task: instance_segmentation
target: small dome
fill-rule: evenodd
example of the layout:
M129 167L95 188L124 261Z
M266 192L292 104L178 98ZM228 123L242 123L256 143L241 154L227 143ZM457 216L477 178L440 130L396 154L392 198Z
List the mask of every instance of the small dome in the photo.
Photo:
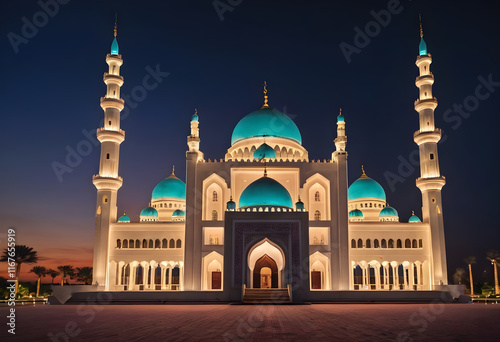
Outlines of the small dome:
M379 216L382 217L392 216L399 217L398 212L392 207L388 206L384 208L383 208L380 213Z
M130 223L130 219L129 217L125 215L125 212L124 215L120 217L117 221L117 222L122 223Z
M110 54L113 55L118 55L119 53L119 49L116 37L115 37L113 41L111 46L111 50Z
M421 222L420 218L413 213L415 212L412 212L412 214L408 221L410 223L417 223Z
M174 211L172 215L172 217L184 217L185 215L185 211L178 209Z
M361 210L357 209L350 211L348 215L350 217L359 217L363 218L364 216Z
M196 113L192 116L192 120L190 121L194 121L198 122L199 120L199 118L197 114Z
M232 195L230 198L230 201L227 202L227 210L232 211L234 211L236 208L236 204L232 199Z
M172 174L167 178L158 183L154 189L152 193L152 199L154 200L162 198L172 198L176 199L185 200L186 198L186 184L175 176L174 171L172 171Z
M254 137L263 137L267 136L284 138L293 140L300 144L302 143L300 131L291 118L287 115L275 109L268 107L264 107L247 115L241 119L235 127L232 134L231 143L232 145L241 140Z
M296 202L295 206L297 210L304 210L304 204L301 200L299 195L298 202Z
M341 114L339 114L337 118L337 122L344 122L344 116Z
M241 208L253 206L275 206L292 208L293 205L291 197L285 187L275 180L266 176L265 176L255 181L245 188L240 197L239 202L239 207Z
M148 207L144 209L140 212L140 217L143 218L157 218L158 216L158 212L155 208L151 207Z
M359 199L370 198L374 198L386 201L386 195L384 190L380 184L374 180L368 177L363 170L363 175L359 178L349 186L348 191L348 201Z
M260 159L267 158L265 159L272 158L276 159L277 157L275 152L273 148L267 144L265 143L264 143L254 152L253 157L253 158Z
M425 55L427 55L427 47L425 42L422 36L420 41L419 48L419 54L420 56Z

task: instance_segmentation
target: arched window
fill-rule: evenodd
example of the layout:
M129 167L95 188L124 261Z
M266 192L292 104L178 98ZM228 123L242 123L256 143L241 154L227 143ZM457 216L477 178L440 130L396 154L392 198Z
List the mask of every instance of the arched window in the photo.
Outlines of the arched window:
M399 238L397 241L397 248L402 248L402 242Z
M162 241L162 248L168 248L168 240L164 238Z
M210 235L209 238L209 244L211 245L215 244L214 243L213 235Z
M418 240L414 239L412 241L412 248L418 248L417 241Z
M406 239L405 242L405 248L411 248L411 241L410 239Z
M389 241L388 248L394 248L394 243L393 239L390 239Z
M419 248L423 248L423 244L422 239L419 239Z
M175 248L175 241L174 239L170 239L169 244L169 248Z
M369 207L372 208L372 203L370 203Z
M321 214L319 210L316 210L314 216L314 220L320 220L321 218Z
M215 244L218 245L220 244L220 240L219 235L216 235L215 238Z
M136 269L136 285L139 285L143 283L143 267L139 264Z
M179 238L176 242L176 248L181 248L182 244L181 240Z
M357 244L357 248L363 248L363 244L362 239L358 239Z
M320 195L319 191L316 191L315 194L315 202L319 202L320 200Z
M153 248L160 248L160 241L161 240L157 239L155 241L155 247Z
M136 239L135 244L135 248L140 248L140 244L141 244L140 240Z
M374 241L374 248L380 248L379 241L380 240L376 239Z
M121 241L119 238L117 241L117 248L121 248Z
M212 219L213 221L217 221L218 219L218 215L216 210L213 210L212 213Z
M212 196L212 198L213 202L217 202L218 200L217 196L218 197L217 191L213 191Z
M163 208L163 203L160 203L160 208Z
M177 266L175 266L172 271L172 285L176 285L180 284L180 280L179 278L180 272L180 268Z
M366 248L371 248L371 241L372 240L368 239L366 241Z
M169 208L172 208L172 203L169 203Z
M386 241L387 240L383 239L381 241L381 248L386 248L388 247ZM390 246L391 240L389 240L389 246ZM392 247L389 247L390 248Z
M148 246L148 241L145 239L143 239L142 246L142 248L147 248Z
M132 239L130 239L129 244L129 248L134 248L134 240Z
M128 240L124 239L126 240L123 240L123 248L128 248Z
M351 241L351 248L356 248L356 242L353 238Z

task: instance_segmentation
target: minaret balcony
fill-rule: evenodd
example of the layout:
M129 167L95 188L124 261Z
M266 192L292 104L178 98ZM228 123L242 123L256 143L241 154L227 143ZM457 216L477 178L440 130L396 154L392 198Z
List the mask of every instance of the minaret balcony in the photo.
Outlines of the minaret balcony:
M101 106L103 109L110 108L114 108L120 110L120 111L123 110L124 106L124 100L120 98L120 99L111 98L105 97L101 97L100 102Z
M429 131L425 132L417 131L414 134L414 140L416 144L420 146L421 144L428 143L436 143L440 141L442 135L440 129L437 128L433 131Z
M437 190L441 190L442 188L446 183L445 177L444 176L440 176L438 177L432 177L428 178L420 177L416 179L416 186L422 191Z
M125 140L125 131L121 130L120 128L117 132L117 130L107 130L104 128L98 128L96 134L97 139L102 143L105 142L112 142L120 144Z
M117 190L122 186L123 182L123 181L122 177L116 176L118 177L109 177L98 175L94 175L93 178L93 183L97 189L98 190Z
M416 60L416 65L419 66L423 63L432 63L432 58L430 53L426 54L428 55L419 55Z
M114 84L117 85L121 87L122 86L124 82L124 78L122 76L118 75L109 74L108 72L105 72L103 76L103 80L106 85Z
M419 112L424 109L430 109L435 110L438 104L438 102L436 98L432 98L428 99L419 99L414 102L414 107L417 112Z
M118 64L116 65L121 66L123 63L123 61L120 54L119 55L115 55L107 54L106 58L106 62L109 66L110 63Z
M430 74L422 75L417 77L415 81L415 85L420 88L423 85L432 85L434 82L434 77L432 73Z

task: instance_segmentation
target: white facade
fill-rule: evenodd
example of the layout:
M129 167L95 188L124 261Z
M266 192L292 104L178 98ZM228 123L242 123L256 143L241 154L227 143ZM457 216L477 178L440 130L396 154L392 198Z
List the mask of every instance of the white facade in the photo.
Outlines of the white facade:
M94 268L94 283L101 289L113 291L220 291L223 298L234 299L241 295L241 288L286 288L289 284L293 289L295 298L306 300L312 291L344 291L433 290L435 285L447 285L441 189L445 182L439 171L437 147L441 134L434 124L434 110L438 103L432 94L433 75L430 71L431 57L421 45L420 54L417 59L419 98L414 104L420 118L420 128L413 136L420 149L421 177L416 180L422 192L422 221L414 215L402 222L396 210L388 205L383 188L364 173L348 189L346 123L341 112L337 122L337 136L331 160L317 161L309 160L307 150L301 144L300 132L291 119L269 106L267 92L264 88L264 105L258 110L244 117L235 128L230 146L221 160L206 160L200 150L201 144L198 112L193 115L187 142L185 184L173 174L159 183L153 191L150 205L140 213L140 222L131 222L127 216L117 217L117 192L123 181L118 175L119 147L125 136L120 127L120 113L125 103L120 97L120 87L124 82L118 71L123 62L117 46L106 58L110 70L103 76L108 91L101 100L106 126L98 129L97 137L101 143L101 160L98 173L93 179L97 192Z

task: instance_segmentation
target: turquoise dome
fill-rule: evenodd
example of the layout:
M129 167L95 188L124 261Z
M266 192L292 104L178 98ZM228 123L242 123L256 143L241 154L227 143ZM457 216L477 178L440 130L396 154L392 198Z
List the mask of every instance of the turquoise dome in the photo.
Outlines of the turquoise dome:
M172 175L157 184L152 193L152 199L154 200L162 198L172 198L184 200L186 199L186 184L181 180L176 177L172 171Z
M241 140L254 137L262 137L266 136L286 138L293 140L300 144L302 143L301 136L298 128L290 117L283 113L275 109L268 107L264 107L247 115L240 120L234 129L231 140L232 145Z
M174 211L172 215L172 217L184 217L185 215L185 211L178 209Z
M128 223L130 222L130 218L124 214L124 215L120 217L117 221L117 222L124 223Z
M265 176L253 182L245 188L240 197L239 202L239 207L241 208L253 206L276 206L292 208L293 205L291 197L288 191L277 181L266 176Z
M234 211L236 207L236 205L234 201L233 202L232 197L231 195L230 201L227 202L227 210Z
M119 49L116 37L115 37L112 43L111 48L111 53L109 54L114 55L118 55L119 53Z
M363 172L363 175L354 182L351 185L348 189L348 201L353 200L367 198L374 198L386 201L386 195L384 190L380 184L374 180L370 178Z
M340 122L344 122L344 117L341 113L339 116L338 114L337 121Z
M420 41L419 48L419 55L427 55L427 47L425 42L422 36Z
M198 122L199 120L199 118L197 114L196 113L192 116L192 120L190 121L194 121Z
M397 210L392 207L388 206L384 208L383 208L380 213L379 216L380 217L394 216L399 217Z
M357 209L350 211L348 215L350 217L364 217L364 215L361 210Z
M143 217L152 217L156 218L158 217L158 213L156 209L152 207L147 207L140 212L140 216Z
M304 204L301 200L299 195L298 202L295 203L295 206L297 210L304 210L305 206L304 208Z
M254 152L253 157L254 158L258 159L267 158L272 158L276 159L277 157L275 152L273 148L267 144L265 143L264 143Z
M412 212L412 216L409 218L408 222L412 223L416 223L421 222L420 218L413 213Z

